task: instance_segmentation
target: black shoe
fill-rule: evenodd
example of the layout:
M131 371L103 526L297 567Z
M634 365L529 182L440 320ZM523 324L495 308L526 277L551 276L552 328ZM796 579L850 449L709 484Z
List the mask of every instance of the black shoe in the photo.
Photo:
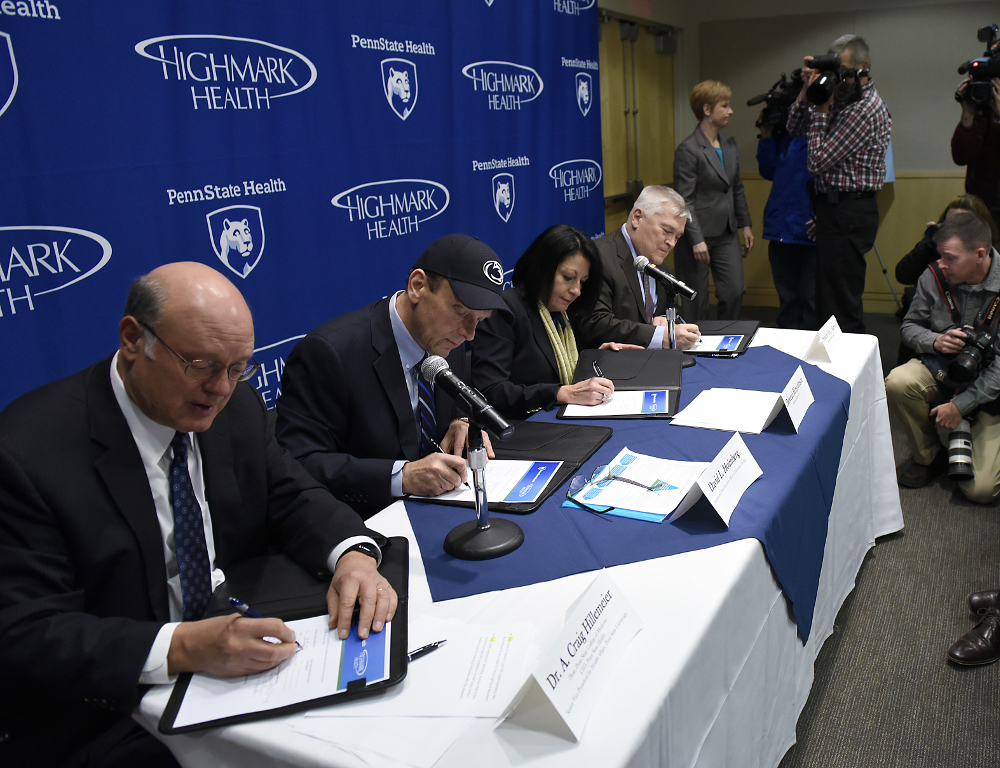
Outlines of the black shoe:
M971 593L968 597L968 604L971 612L981 615L985 614L986 610L995 603L1000 590L989 590L985 591Z
M947 457L942 449L929 466L918 464L912 459L897 468L897 481L899 485L910 488L922 488L928 485L939 475L944 473L947 469Z
M1000 659L1000 611L991 606L987 609L981 621L952 645L947 654L948 660L960 665L982 665L992 663Z

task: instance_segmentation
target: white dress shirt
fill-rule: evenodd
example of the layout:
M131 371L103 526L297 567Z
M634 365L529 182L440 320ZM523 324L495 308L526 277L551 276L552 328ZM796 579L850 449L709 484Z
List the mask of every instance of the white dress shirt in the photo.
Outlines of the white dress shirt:
M170 445L176 430L154 421L144 414L128 395L117 368L118 352L112 358L110 375L113 392L129 427L143 463L148 480L163 544L170 622L163 625L154 640L139 679L139 684L157 684L173 682L177 676L168 674L167 657L174 631L183 618L182 591L173 539L174 529L174 518L169 485L169 473L173 455ZM212 566L211 575L213 592L225 579L225 574L215 566L215 551L211 515L206 497L202 460L198 441L188 432L188 468L195 495L201 507L209 561ZM381 552L373 540L365 536L348 537L338 544L328 556L327 565L331 573L335 571L339 558L350 547L360 543L370 544L378 553L377 563L381 561Z
M388 309L392 331L400 359L403 373L408 386L411 410L414 414L417 435L419 440L419 420L417 415L419 366L427 352L413 339L398 313L396 302L401 290L390 298ZM407 460L398 460L394 462L390 488L391 496L398 498L403 496L402 485L402 469Z
M641 287L644 283L648 292L654 307L657 299L656 284L654 279L647 275L641 270L637 269L637 274ZM663 348L663 339L665 330L665 326L654 326L654 335L646 349L659 349ZM637 256L635 249L627 230L627 223L622 225L621 231L630 249L634 261Z

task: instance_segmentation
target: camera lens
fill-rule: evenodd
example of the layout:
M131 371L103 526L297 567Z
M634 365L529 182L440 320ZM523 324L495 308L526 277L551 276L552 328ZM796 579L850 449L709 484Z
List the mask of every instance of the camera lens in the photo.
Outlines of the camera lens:
M833 72L822 72L817 79L807 88L806 97L810 103L818 105L825 104L832 96L838 84L840 79L838 74Z
M976 376L982 359L982 355L979 349L971 345L967 345L949 365L948 372L949 376L956 382L965 383L973 380Z
M948 451L948 477L956 481L972 480L973 476L971 450L972 446L970 426L969 422L963 419L955 429L949 434Z

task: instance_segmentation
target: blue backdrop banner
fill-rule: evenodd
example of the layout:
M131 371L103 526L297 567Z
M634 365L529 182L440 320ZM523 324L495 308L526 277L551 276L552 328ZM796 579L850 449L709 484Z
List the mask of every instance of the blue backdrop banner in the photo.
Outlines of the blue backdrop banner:
M130 281L164 262L193 259L221 269L241 289L255 314L257 360L265 365L255 383L271 407L279 393L284 358L297 339L322 322L401 288L409 267L428 243L452 231L476 235L495 249L508 271L528 243L547 225L569 223L596 237L603 231L603 208L596 1L592 0L435 0L370 4L332 0L211 2L0 0L0 138L4 159L0 192L0 350L6 363L0 386L0 407L31 388L79 369L117 348L117 325Z

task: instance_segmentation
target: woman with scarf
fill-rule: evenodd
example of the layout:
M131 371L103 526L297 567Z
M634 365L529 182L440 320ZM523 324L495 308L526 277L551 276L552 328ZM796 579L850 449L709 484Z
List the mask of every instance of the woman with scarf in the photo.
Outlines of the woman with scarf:
M575 313L592 311L601 286L601 261L593 241L588 236L569 225L560 224L549 228L539 235L514 265L511 287L502 294L512 313L509 319L495 312L477 328L472 349L473 381L495 408L508 418L523 419L536 411L563 404L597 405L607 400L614 390L612 381L597 375L578 383L572 383L578 359L577 342L567 311L572 303ZM605 343L601 348L621 349L638 347L629 344Z

